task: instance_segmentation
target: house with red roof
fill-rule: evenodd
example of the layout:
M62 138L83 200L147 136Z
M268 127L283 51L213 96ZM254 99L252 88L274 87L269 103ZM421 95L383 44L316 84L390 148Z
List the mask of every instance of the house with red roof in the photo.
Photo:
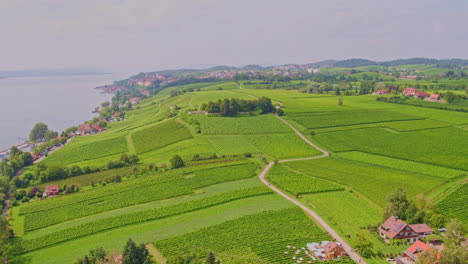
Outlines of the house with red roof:
M415 98L419 98L423 99L429 97L429 94L427 92L423 92L417 91L419 92L416 92L414 96Z
M388 94L388 90L378 90L374 93L378 95L383 95Z
M342 246L339 242L334 242L332 241L322 246L322 248L328 259L333 259L337 257L344 257L348 255Z
M440 95L438 94L431 94L429 98L429 99L434 100L440 100Z
M93 131L92 127L90 125L86 124L80 124L78 127L77 131L79 135L83 136L91 134Z
M430 246L419 240L418 240L407 249L407 250L403 251L403 254L396 259L397 264L414 264L422 253L432 249L435 250Z
M104 129L99 126L100 125L95 124L91 125L92 128L94 133L98 132L102 132Z
M404 96L415 96L418 91L416 88L408 87L409 88L405 88L402 93L403 93Z
M141 94L145 96L149 96L150 94L151 93L147 90L142 90L144 91L140 91L140 95Z
M59 192L58 185L48 185L50 186L46 186L45 189L43 193L43 197L52 197L56 195L58 195Z
M430 227L425 224L419 224L409 225L402 220L395 216L391 216L380 226L378 230L380 236L386 240L391 239L405 239L409 242L416 242L418 239L423 238L434 233L434 231Z
M139 97L134 97L129 99L130 103L134 105L139 103L140 99Z

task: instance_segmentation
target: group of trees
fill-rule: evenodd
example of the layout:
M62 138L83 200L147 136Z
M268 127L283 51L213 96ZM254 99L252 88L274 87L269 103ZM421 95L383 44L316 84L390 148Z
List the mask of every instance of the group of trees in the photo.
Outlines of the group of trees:
M34 125L33 129L30 132L29 138L31 141L42 142L47 142L58 137L58 133L54 131L48 129L48 126L44 123L41 122Z
M12 147L10 150L9 157L8 155L8 160L4 160L0 162L0 176L6 176L10 178L14 177L15 174L22 168L33 164L33 159L32 155L28 152L24 152L19 149L16 147Z
M127 166L134 165L138 163L139 161L138 155L134 154L131 155L123 154L118 161L109 161L107 165L107 169L111 169L120 168Z
M435 228L440 228L446 225L447 219L441 214L436 211L431 199L422 194L418 195L413 201L408 200L406 193L404 189L400 187L393 192L388 198L387 202L387 206L383 216L384 220L388 219L391 216L397 216L401 219L405 221L409 224L426 223Z
M93 167L87 166L81 167L77 165L73 165L68 167L64 166L48 166L47 164L41 163L37 164L34 169L27 172L20 176L13 177L12 180L13 185L18 188L24 188L32 184L43 183L55 180L65 179L71 177L78 176L104 170L119 168L127 166L136 165L139 161L138 155L131 155L123 154L118 161L111 161L104 167ZM0 165L0 173L2 167L3 161Z
M201 111L206 111L212 113L219 113L223 116L233 116L240 112L245 112L254 111L258 108L262 114L275 112L276 108L272 104L271 99L266 97L262 97L257 100L245 100L236 98L220 100L214 102L210 101L201 105L200 108Z
M116 263L127 264L148 264L152 263L150 258L149 253L144 244L137 245L132 239L129 239L126 244L123 250L120 263L120 257L118 253L107 252L104 248L100 247L89 251L89 254L79 258L75 262L75 264L112 264Z

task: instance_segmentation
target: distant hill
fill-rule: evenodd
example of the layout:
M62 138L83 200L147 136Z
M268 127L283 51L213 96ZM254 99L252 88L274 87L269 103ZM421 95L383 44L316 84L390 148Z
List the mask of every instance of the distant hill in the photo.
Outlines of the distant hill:
M446 59L440 60L429 58L416 58L400 59L388 61L378 62L365 59L355 59L350 59L334 61L335 60L330 60L309 64L312 66L323 67L323 65L332 67L347 68L352 68L357 67L378 65L379 66L392 67L402 65L426 65L433 64L439 67L450 68L460 66L468 66L468 60L464 59Z

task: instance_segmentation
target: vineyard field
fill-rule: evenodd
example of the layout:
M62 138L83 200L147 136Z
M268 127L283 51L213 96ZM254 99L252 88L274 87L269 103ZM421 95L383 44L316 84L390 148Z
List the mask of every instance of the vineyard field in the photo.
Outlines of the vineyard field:
M193 117L198 120L201 126L202 133L207 135L226 134L265 134L291 132L290 128L272 115L268 114L263 115L247 117L214 117L202 115L197 115Z
M75 163L83 161L96 159L122 153L128 152L127 144L124 136L115 137L98 140L97 135L96 136L82 137L73 139L73 143L66 147L58 149L58 150L50 154L44 161L48 166L61 166Z
M292 113L287 116L309 129L320 128L354 125L361 124L378 123L392 121L412 120L421 119L418 117L394 112L386 110L352 110L348 111L330 112L308 113Z
M184 178L183 170L167 175L161 175L157 177L147 177L130 181L124 182L120 184L107 187L102 190L96 189L76 194L72 196L56 198L56 199L31 204L27 207L22 207L20 211L20 215L24 215L24 228L26 232L31 231L74 219L110 210L142 203L190 194L196 189L218 183L254 177L255 175L256 166L252 164L241 164L232 166L208 169L192 172L192 176L188 178Z
M441 178L428 176L424 177L424 181L421 181L421 175L379 167L342 159L329 157L320 159L290 162L286 165L294 169L313 176L333 181L344 185L349 186L363 194L383 208L386 203L387 196L399 187L404 187L409 197L414 197L418 194L428 192L442 184L445 180Z
M159 148L172 144L176 142L191 138L192 136L188 128L173 119L172 120L166 121L160 124L137 131L132 134L133 143L135 147L137 153L143 153Z
M436 208L445 215L450 218L454 218L458 219L464 223L468 227L468 209L466 205L466 201L468 200L468 183L463 183L454 191L452 192L443 199L436 204Z
M349 152L341 152L337 154L338 157L346 159L351 160L368 163L395 169L400 170L407 171L420 174L424 174L436 177L447 178L452 178L468 174L468 171L459 170L428 164L404 160L377 155L362 152L354 151Z
M296 196L305 194L321 192L335 191L340 190L344 190L344 187L334 183L321 179L295 172L288 168L284 165L275 164L267 176L267 178L270 182Z
M242 199L216 206L190 212L183 214L122 227L80 238L72 240L49 247L30 252L14 259L19 262L24 261L31 264L40 264L44 263L53 264L72 263L79 256L87 254L89 250L101 246L107 249L122 249L129 238L131 238L137 243L143 243L147 244L157 240L164 239L191 232L204 228L221 224L227 221L233 220L245 216L258 214L264 211L275 210L279 210L293 207L293 205L281 197L272 194Z
M401 159L420 162L448 167L456 169L468 170L468 163L466 158L468 155L468 140L465 140L468 135L468 131L458 128L450 127L402 133L393 133L384 129L376 128L371 128L333 132L315 135L314 139L336 152L349 151L359 151L382 155Z
M252 259L243 259L242 263L248 264L261 263L285 263L291 257L284 254L280 246L277 250L269 245L274 244L279 244L284 248L292 241L296 241L300 240L302 243L294 246L305 246L304 241L308 241L312 242L316 241L329 240L330 236L316 226L299 208L292 208L265 212L228 221L222 224L201 229L195 232L163 240L155 241L154 244L166 257L182 255L186 252L191 250L193 245L197 245L197 250L206 252L211 251L215 252L221 259L224 262L223 256L227 257L230 255L235 258L229 260L233 263L237 262L242 258L244 251L248 252ZM237 252L236 257L230 252ZM265 248L269 248L273 251L266 251Z

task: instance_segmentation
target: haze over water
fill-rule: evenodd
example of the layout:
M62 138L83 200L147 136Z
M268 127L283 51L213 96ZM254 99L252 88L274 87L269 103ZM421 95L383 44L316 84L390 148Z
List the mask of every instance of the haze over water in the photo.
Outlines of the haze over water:
M49 125L49 129L60 132L69 127L81 123L90 119L95 116L92 112L100 103L111 99L110 95L101 94L99 90L93 89L97 86L106 84L110 84L115 80L126 79L129 75L125 74L109 74L105 75L67 76L54 77L14 78L0 79L0 150L6 149L16 144L23 142L28 138L29 132L35 123L44 122Z

